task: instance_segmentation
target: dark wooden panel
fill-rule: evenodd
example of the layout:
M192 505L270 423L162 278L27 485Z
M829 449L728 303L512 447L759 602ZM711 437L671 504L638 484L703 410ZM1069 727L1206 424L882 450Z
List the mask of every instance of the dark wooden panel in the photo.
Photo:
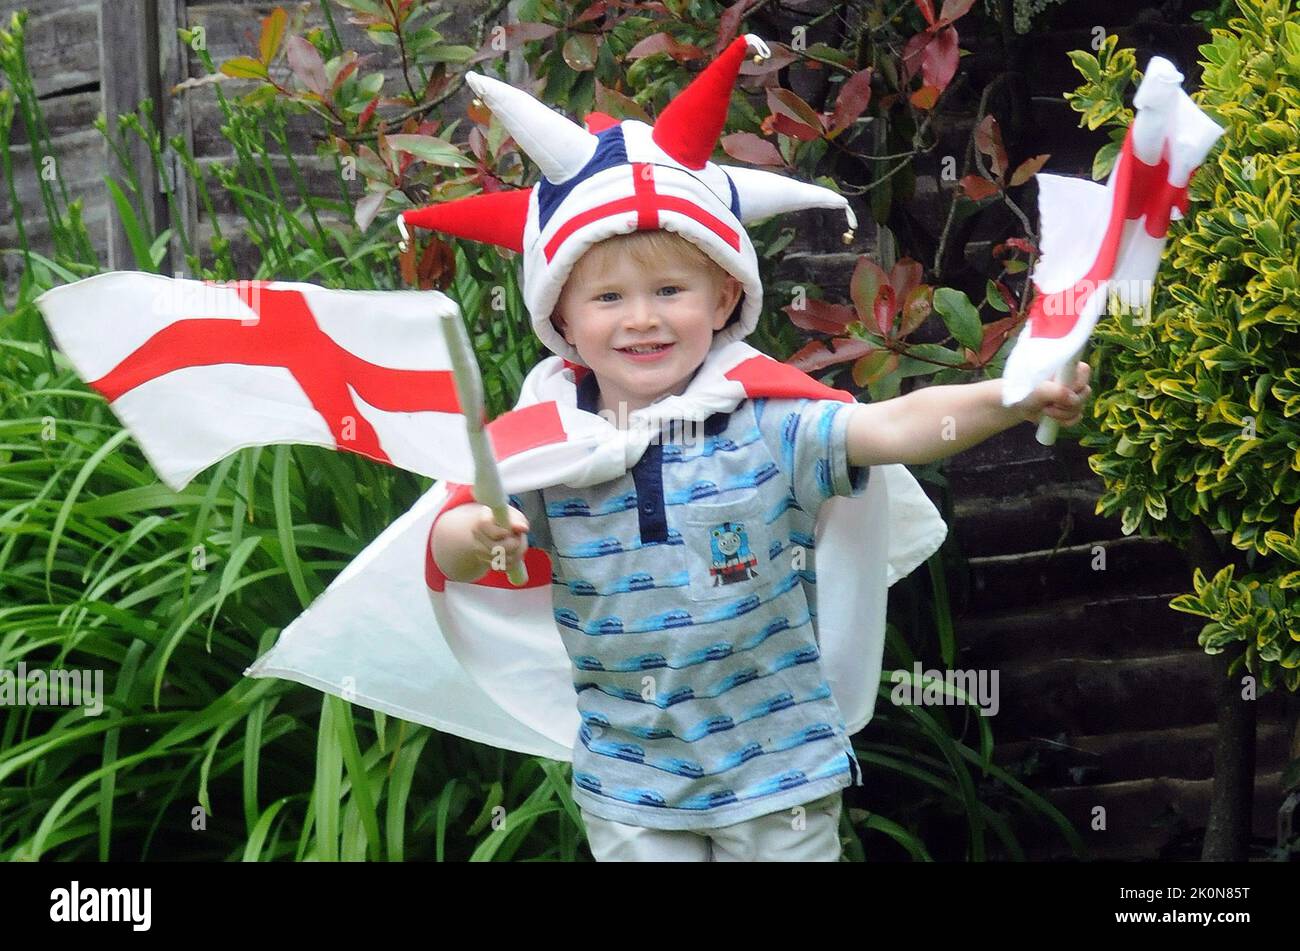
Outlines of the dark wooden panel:
M1194 644L1202 621L1168 609L1169 595L1139 595L1129 592L1098 599L1085 595L1065 594L1049 605L1034 608L1014 607L1005 611L958 615L955 624L963 667L993 667L1005 659L1014 657L1018 663L1069 656L1127 659L1183 649Z
M26 11L33 15L62 12L71 9L88 6L95 7L96 3L88 3L84 0L0 0L0 13L5 19L6 25L14 12Z
M26 28L26 49L38 96L42 98L99 83L98 4L84 2L47 2L17 3L7 2L0 6L0 12L7 28L10 9L27 8L30 13Z
M83 215L92 244L102 262L107 259L107 226L108 210L107 203L101 200L104 189L101 181L93 190L80 192L86 197ZM36 214L23 219L29 244L34 251L48 255L52 244L49 227L44 213L38 209ZM19 279L22 266L21 255L7 254L0 255L0 265L4 278L6 296L11 297ZM16 229L11 219L6 217L0 227L0 248L17 248ZM74 198L79 192L70 189Z
M217 65L228 58L253 53L260 30L260 18L270 12L275 4L227 2L209 3L186 3L184 15L190 27L203 26L209 54ZM287 142L310 194L334 201L343 199L331 155L317 154L325 128L319 118L306 114L289 116L286 126ZM188 119L194 153L204 167L230 162L234 149L221 132L225 119L213 86L201 86L171 98L184 101L183 110ZM367 70L384 64L385 90L403 89L403 81L391 49L375 46L361 28L347 22L347 12L334 7L335 24L345 47L376 56ZM223 232L231 239L233 256L240 269L252 272L260 254L243 233L243 222L234 215L235 206L231 197L210 178L209 186ZM453 15L439 27L450 42L470 44L472 22L486 2L455 4ZM276 180L289 203L297 204L298 192L284 155L278 149L269 153L267 159L276 172ZM466 87L440 110L447 122L463 115L471 95ZM194 79L206 74L198 56L183 46L177 52L185 55L185 66L179 71ZM231 79L220 84L224 94L232 99L256 87L256 82ZM364 195L364 181L357 179L346 183L347 192L353 203ZM322 211L321 222L349 229L352 223ZM308 9L307 27L325 25L318 7ZM280 81L287 81L288 70L280 65L272 69ZM202 234L210 234L210 228L201 228Z
M999 743L994 760L1004 767L1023 760L1034 751L1039 764L1034 778L1058 786L1092 787L1160 775L1183 779L1207 779L1212 777L1215 725L1207 723L1195 726L1133 731L1100 735L1065 735L1063 741L1053 737ZM1284 762L1290 736L1286 723L1266 721L1259 724L1259 753L1267 762Z
M75 92L63 93L40 102L46 125L57 154L63 151L56 146L61 136L78 134L93 130L92 124L98 114L102 112L102 97L97 85ZM16 147L26 148L28 144L28 131L20 116L16 116L12 130L12 141Z
M1200 832L1208 818L1213 781L1156 777L1094 787L1042 789L1042 793L1071 821L1090 850L1092 859L1103 861L1139 860L1198 861L1200 853ZM1276 834L1276 808L1282 797L1281 772L1261 768L1254 789L1252 835L1270 841ZM1072 856L1056 831L1040 830L1037 841L1029 841L1026 851L1030 861L1066 860ZM1106 829L1092 830L1096 807L1105 808Z
M206 31L207 48L216 66L235 56L248 55L255 50L260 27L259 18L272 8L264 4L234 4L228 3L188 4L187 15L190 26L202 26ZM196 155L229 154L230 149L219 133L224 118L211 88L202 87L184 94L190 99L193 118ZM335 21L343 44L364 54L377 53L376 59L362 68L369 73L380 66L385 78L383 90L393 92L404 89L400 70L387 48L376 47L361 29L346 22L346 17L336 10ZM292 118L288 130L289 141L294 152L309 154L314 152L318 140L312 138L312 133L322 134L325 128L319 118L306 115ZM460 16L465 19L465 26L452 27L455 16L443 24L444 35L460 42L468 42L469 17L462 7ZM221 84L227 96L234 97L256 88L257 82L248 80L229 80ZM442 113L450 120L462 115L470 97L468 91L462 90ZM201 62L192 53L189 58L189 77L205 76ZM272 68L272 75L281 83L288 81L289 71L280 63ZM324 24L319 12L313 8L307 22L309 27ZM476 5L467 5L470 14L474 14Z
M55 162L72 197L85 196L88 205L103 202L103 176L105 172L104 140L97 130L88 128L78 132L69 132L53 140ZM44 215L38 184L38 171L33 163L30 146L15 146L12 151L17 191L24 220L28 222ZM8 221L11 214L9 197L6 193L0 200L0 209L4 219L0 229L11 226Z

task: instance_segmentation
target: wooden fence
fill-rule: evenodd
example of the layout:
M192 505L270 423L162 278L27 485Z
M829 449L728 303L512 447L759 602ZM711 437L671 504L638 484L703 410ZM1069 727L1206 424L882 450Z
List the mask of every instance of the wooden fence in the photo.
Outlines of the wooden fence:
M0 0L0 22L7 23L14 10L28 9L27 52L50 131L54 156L71 196L84 199L84 216L100 258L107 267L133 267L133 257L107 196L103 176L124 173L93 121L102 112L112 134L118 114L133 112L146 97L154 102L153 117L165 139L181 134L202 167L227 160L232 152L220 133L222 118L212 87L201 87L177 94L171 90L183 80L205 74L198 55L177 36L180 28L202 28L202 39L215 63L255 51L260 19L277 6L295 9L294 3L184 0ZM21 122L16 120L14 157L19 206L30 238L37 250L48 247L35 167ZM332 159L318 157L306 118L289 124L290 147L315 194L338 194ZM169 152L165 176L178 186L176 196L183 224L205 244L212 225L199 216L192 184ZM447 36L468 37L472 21L492 5L485 0L448 5L453 15L440 27ZM161 176L141 197L140 215L158 232L169 225ZM335 21L344 44L364 52L374 48L364 32L336 12ZM17 237L9 195L0 193L0 247L13 247ZM223 232L239 234L238 222L229 199L219 187L212 191ZM153 168L145 144L131 136L131 163L144 179ZM267 156L288 189L293 189L284 156ZM2 256L6 284L11 286L18 271L13 256ZM470 95L464 89L449 102L451 111L462 111ZM322 24L318 3L309 6L308 25ZM238 80L227 85L227 95L252 86ZM236 261L252 260L249 248L240 249L236 241ZM386 84L399 79L396 68L385 69ZM181 259L174 241L168 265ZM360 198L365 181L351 182Z

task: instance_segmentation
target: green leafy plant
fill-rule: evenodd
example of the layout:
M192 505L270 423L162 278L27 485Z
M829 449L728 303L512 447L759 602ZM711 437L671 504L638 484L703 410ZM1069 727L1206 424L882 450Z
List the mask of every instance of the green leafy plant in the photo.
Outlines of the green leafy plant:
M1141 314L1116 314L1100 322L1093 362L1098 371L1093 426L1081 442L1098 450L1089 461L1106 485L1097 512L1121 515L1123 531L1155 534L1186 545L1196 530L1224 529L1232 547L1246 553L1247 572L1226 563L1210 579L1197 567L1192 592L1172 599L1171 608L1208 618L1199 639L1206 652L1236 651L1228 673L1255 673L1263 689L1300 687L1300 630L1293 592L1299 586L1300 479L1295 447L1300 441L1300 372L1293 367L1300 215L1291 182L1300 168L1300 143L1294 118L1300 106L1300 16L1290 3L1269 1L1239 4L1239 14L1200 48L1205 62L1197 103L1228 130L1191 185L1192 215L1173 226L1149 321ZM1091 127L1129 122L1132 115L1118 104L1138 77L1132 51L1115 51L1111 36L1099 57L1072 56L1087 82L1070 100Z

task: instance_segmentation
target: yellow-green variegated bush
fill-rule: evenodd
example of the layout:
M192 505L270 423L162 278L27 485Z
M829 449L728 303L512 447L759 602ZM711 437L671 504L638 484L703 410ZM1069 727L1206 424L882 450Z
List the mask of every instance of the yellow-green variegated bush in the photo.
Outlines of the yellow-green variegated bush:
M1103 316L1093 356L1095 403L1083 444L1098 450L1089 463L1105 482L1098 513L1120 514L1124 533L1142 531L1185 543L1196 521L1226 532L1250 568L1238 578L1229 564L1208 580L1198 567L1193 574L1194 591L1172 599L1171 608L1207 618L1198 640L1206 652L1241 651L1228 672L1247 667L1265 688L1300 686L1300 324L1300 207L1293 192L1300 190L1300 11L1288 0L1238 0L1238 13L1202 47L1204 73L1195 99L1227 132L1192 181L1190 216L1174 223L1150 313ZM1121 93L1139 78L1131 51L1114 51L1114 37L1098 55L1071 54L1088 82L1069 98L1089 126L1115 125L1114 140L1099 157L1098 176L1113 163L1117 140L1133 114L1122 107Z

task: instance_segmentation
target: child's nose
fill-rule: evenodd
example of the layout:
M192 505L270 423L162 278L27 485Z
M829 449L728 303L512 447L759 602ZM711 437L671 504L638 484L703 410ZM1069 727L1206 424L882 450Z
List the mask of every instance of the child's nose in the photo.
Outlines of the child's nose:
M633 295L629 298L625 318L628 325L634 327L650 327L658 324L657 303L653 298L643 295Z

